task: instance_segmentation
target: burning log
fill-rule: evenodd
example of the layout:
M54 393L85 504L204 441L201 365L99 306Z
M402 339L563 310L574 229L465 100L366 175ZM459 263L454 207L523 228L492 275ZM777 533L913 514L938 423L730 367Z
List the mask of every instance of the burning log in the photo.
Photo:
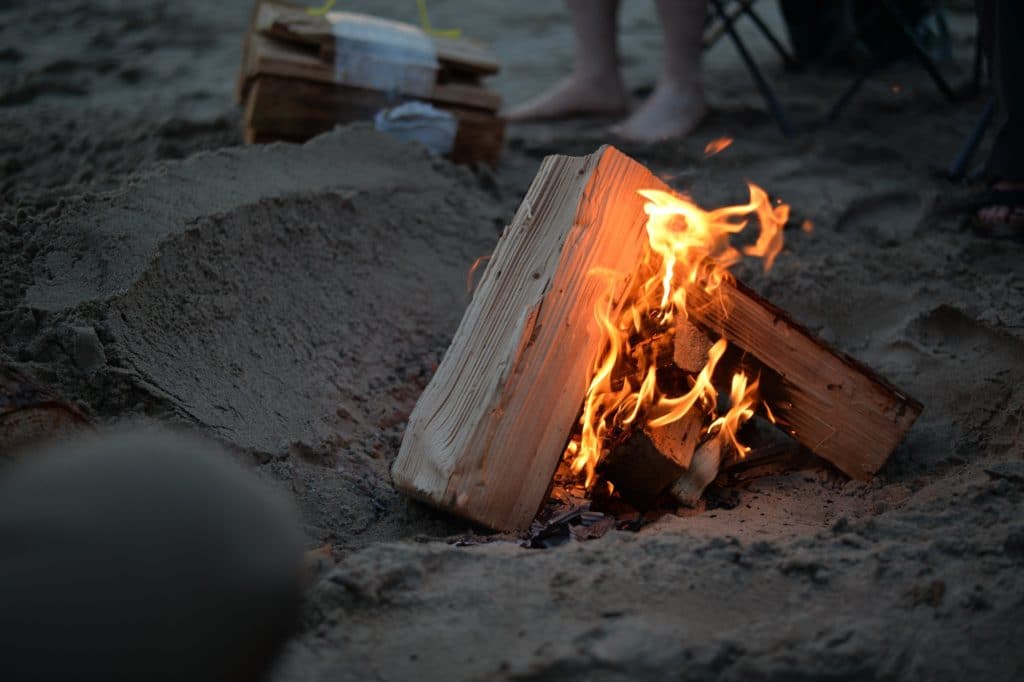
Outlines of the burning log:
M627 439L612 450L600 465L602 477L611 482L624 500L638 509L645 510L654 506L660 495L678 480L686 477L705 426L704 416L695 410L670 423L659 427L648 425L633 432ZM653 347L654 351L640 351L653 355L652 363L662 371L668 369L678 375L697 375L705 366L713 341L705 331L687 319L676 321L670 340L663 335L655 336L634 346L634 352L646 343ZM630 362L613 374L612 385L618 385L623 379L627 369L636 370L636 362Z
M611 382L617 386L636 372L642 358L651 366L658 368L676 368L687 374L696 375L705 366L713 341L705 331L688 319L682 319L676 322L673 332L655 334L638 342L630 349L630 361L614 369L611 376Z
M613 484L616 490L624 500L640 510L650 509L662 493L689 470L704 425L702 416L694 412L661 428L648 426L634 432L621 444L610 452L600 465L601 475Z
M392 473L395 484L406 493L502 531L526 528L538 510L570 438L581 433L581 449L573 468L586 473L588 486L611 428L662 428L689 417L691 409L713 420L708 428L723 447L734 446L738 425L763 408L757 384L763 383L772 414L793 437L852 476L865 477L878 469L919 414L921 405L810 334L785 314L731 278L718 264L717 256L730 263L742 257L727 239L752 212L775 227L745 251L771 259L782 245L779 229L786 219L762 191L752 186L750 204L707 212L675 195L649 171L609 146L585 158L548 157L503 235L441 365L412 412ZM666 333L684 318L720 337L706 352L705 364L681 391L660 385L663 347L693 368L690 338L655 343L656 348L637 351L647 338ZM763 373L733 372L729 413L715 418L715 376L737 359ZM670 242L677 237L701 248L677 257ZM693 485L705 478L703 454L700 471L693 465ZM690 269L674 279L672 264ZM672 451L668 458L678 463L688 457ZM615 376L624 364L631 374ZM655 293L662 304L648 302Z
M540 506L579 415L592 364L603 342L591 311L603 293L602 283L588 274L595 269L628 272L642 255L644 226L643 199L635 190L650 183L649 172L615 149L607 147L588 157L546 157L520 208L498 243L443 361L412 412L392 473L395 484L406 493L497 529L526 529Z
M774 419L796 440L852 478L865 480L879 470L923 409L921 404L854 359L832 348L793 320L786 312L762 298L739 281L726 280L714 297L697 288L689 291L692 317L746 353L749 366L757 367L762 377L762 391L775 397L769 403Z
M688 319L677 322L673 340L673 351L672 360L675 365L684 371L696 375L704 366L713 342L707 333Z

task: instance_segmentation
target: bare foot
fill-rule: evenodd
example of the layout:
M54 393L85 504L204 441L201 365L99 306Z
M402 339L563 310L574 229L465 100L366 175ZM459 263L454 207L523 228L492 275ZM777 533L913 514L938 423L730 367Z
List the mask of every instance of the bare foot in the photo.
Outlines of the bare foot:
M695 129L707 114L707 107L702 88L697 84L684 89L674 83L660 82L655 90L643 105L626 120L612 128L613 133L628 140L639 142L652 142L666 139L684 137Z
M977 211L977 219L980 224L991 227L1002 225L1009 225L1013 226L1024 225L1024 206L1018 203L1013 204L985 206ZM1000 181L994 184L993 189L997 192L1024 192L1024 183Z
M596 114L617 115L626 111L628 100L624 84L619 76L593 80L573 74L558 83L548 90L534 98L506 112L505 117L511 121L521 121L551 119L584 114Z

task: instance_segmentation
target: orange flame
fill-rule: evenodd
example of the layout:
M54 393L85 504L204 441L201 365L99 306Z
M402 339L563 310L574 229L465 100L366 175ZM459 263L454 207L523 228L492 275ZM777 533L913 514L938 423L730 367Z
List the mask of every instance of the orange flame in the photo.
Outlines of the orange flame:
M730 137L719 137L708 142L703 150L706 157L710 157L719 153L731 146L734 140Z
M660 190L641 190L645 203L647 243L636 272L628 279L628 290L615 301L614 284L623 282L625 273L603 271L591 273L606 278L609 287L593 311L605 342L593 368L580 421L580 440L571 442L566 454L575 472L585 474L587 488L594 482L596 467L614 437L627 428L647 427L658 428L675 422L695 409L700 410L708 433L737 448L741 455L748 451L737 439L738 428L753 415L758 402L758 382L739 372L733 378L728 411L719 417L716 412L718 393L711 379L727 348L726 339L719 339L709 350L706 364L690 381L689 389L682 393L658 385L658 350L671 343L676 321L688 318L687 292L696 289L712 294L729 275L726 269L746 256L760 257L768 270L783 246L782 229L790 214L787 204L774 205L763 189L748 183L750 198L746 204L705 211L687 197ZM730 236L744 230L751 216L756 216L760 229L755 243L740 250L731 245Z
M466 288L467 294L472 294L475 288L474 277L475 279L475 273L482 264L490 260L491 256L489 255L484 255L475 259L467 272L466 283Z
M716 431L729 441L741 456L745 456L749 452L749 448L738 441L737 434L739 427L755 413L753 407L757 402L757 395L758 381L756 380L748 386L748 379L744 373L738 372L732 378L732 384L730 394L730 409L726 414L713 420L708 429L709 433Z

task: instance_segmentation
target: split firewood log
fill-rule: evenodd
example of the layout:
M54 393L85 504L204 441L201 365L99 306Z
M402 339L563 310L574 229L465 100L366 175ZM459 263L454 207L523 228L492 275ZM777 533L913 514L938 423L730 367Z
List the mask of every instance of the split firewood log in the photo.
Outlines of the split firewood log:
M681 419L659 428L646 427L636 431L607 455L600 466L601 475L613 484L616 490L625 501L640 510L652 508L661 494L671 485L688 471L703 427L703 416L691 412Z

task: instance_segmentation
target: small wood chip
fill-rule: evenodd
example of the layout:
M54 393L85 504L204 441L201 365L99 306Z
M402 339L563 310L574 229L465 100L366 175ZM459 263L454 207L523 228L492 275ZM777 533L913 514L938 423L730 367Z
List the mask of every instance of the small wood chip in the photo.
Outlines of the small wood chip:
M698 447L691 461L690 466L670 487L671 494L683 505L689 507L696 507L700 501L705 489L718 475L721 460L722 448L720 439L716 437L706 441Z

